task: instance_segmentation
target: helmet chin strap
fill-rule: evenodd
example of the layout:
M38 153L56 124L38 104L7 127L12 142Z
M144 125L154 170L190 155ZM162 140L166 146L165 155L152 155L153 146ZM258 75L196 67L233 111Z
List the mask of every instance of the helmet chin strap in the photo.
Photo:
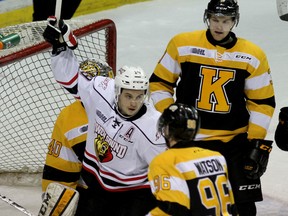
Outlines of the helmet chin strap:
M118 93L116 90L115 95L115 107L117 112L121 117L126 118L130 118L136 115L141 109L144 104L145 101L147 97L148 93L147 93L148 91L146 90L146 94L143 100L142 105L141 105L136 113L132 115L126 115L122 113L120 108L119 107L119 98L122 91L122 88L119 88Z
M120 108L119 107L118 101L117 103L116 101L115 107L117 112L121 117L126 118L124 119L130 118L136 115L141 109L144 104L144 101L143 103L141 107L140 106L137 112L136 112L132 115L126 115L122 113Z
M136 112L134 115L126 115L121 112L118 106L118 104L116 107L118 112L121 117L128 118L132 117L137 114Z
M115 107L117 111L117 112L121 117L126 118L132 117L133 116L125 115L123 114L119 108L119 105L117 101L116 102Z
M115 108L117 112L121 117L126 118L132 117L133 116L124 115L119 108L119 99L122 89L120 88L119 87L118 91L115 92Z

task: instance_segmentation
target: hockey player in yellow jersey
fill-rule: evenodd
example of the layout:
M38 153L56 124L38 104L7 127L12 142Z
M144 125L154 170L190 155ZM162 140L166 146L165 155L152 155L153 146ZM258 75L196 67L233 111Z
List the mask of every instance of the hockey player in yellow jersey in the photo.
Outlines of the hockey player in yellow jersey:
M158 121L158 130L165 138L169 150L160 154L153 159L149 167L149 171L148 176L152 191L157 200L157 208L153 209L148 215L161 215L186 216L211 215L220 216L237 215L237 211L234 202L234 198L228 177L226 161L222 155L218 152L194 146L192 141L196 134L199 126L199 119L197 110L192 106L176 103L171 105L163 112Z
M81 162L83 158L86 141L88 120L87 116L81 101L78 100L63 109L60 113L55 123L48 149L43 173L42 184L42 191L45 192L47 187L49 183L54 182L58 182L65 185L76 189L77 183L79 179L82 166Z
M236 204L240 214L245 216L256 215L255 201L262 201L260 178L266 169L272 142L265 139L275 108L274 90L267 57L261 48L248 40L238 37L232 31L239 21L239 7L236 0L210 0L204 14L204 21L207 26L207 30L203 30L181 33L173 37L168 44L164 54L156 66L150 79L151 97L157 110L162 111L175 101L194 106L201 116L201 126L195 138L200 146L221 152L225 157L228 165L230 180L233 190Z

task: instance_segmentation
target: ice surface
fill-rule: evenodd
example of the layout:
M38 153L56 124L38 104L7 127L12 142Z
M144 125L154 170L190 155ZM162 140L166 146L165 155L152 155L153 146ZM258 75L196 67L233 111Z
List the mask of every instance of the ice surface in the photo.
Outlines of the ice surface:
M157 62L162 55L168 42L173 35L185 31L189 31L206 28L203 22L203 12L208 1L198 0L154 0L146 2L128 5L115 9L84 16L81 18L94 17L101 19L106 18L112 19L116 23L117 31L117 66L128 65L140 66L146 71L151 74ZM288 23L280 20L277 14L276 0L242 0L239 1L240 7L240 23L234 32L239 36L250 40L260 46L266 53L271 67L272 75L274 82L277 106L267 138L272 140L277 123L279 110L282 106L288 106L288 91L287 87L288 77L288 45L287 41L288 35ZM271 154L267 171L262 178L262 185L265 201L258 203L258 216L281 216L288 215L288 152L280 151L275 144ZM41 190L40 186L29 187L17 186L0 186L0 194L5 195L17 202L32 212L36 213L40 207L41 199ZM11 216L24 215L22 213L0 200L0 215L6 216L7 215Z

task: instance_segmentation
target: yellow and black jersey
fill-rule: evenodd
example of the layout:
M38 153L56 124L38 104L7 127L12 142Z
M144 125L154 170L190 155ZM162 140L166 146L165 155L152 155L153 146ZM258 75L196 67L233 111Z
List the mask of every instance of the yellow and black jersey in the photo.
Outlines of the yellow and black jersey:
M87 129L88 125L88 121L86 113L81 101L77 101L64 108L60 113L55 123L50 143L49 143L47 155L43 173L42 184L42 191L45 192L47 187L49 183L53 182L57 182L73 188L75 189L77 185L80 175L86 142Z
M152 191L157 200L157 207L151 211L148 215L152 216L161 215L220 215L224 216L232 215L236 215L232 190L228 178L226 161L220 153L213 151L196 147L182 148L175 148L181 144L177 144L176 146L156 156L149 166L148 176Z
M236 135L240 133L248 132L248 139L257 138L261 139L265 138L275 107L274 91L268 61L264 52L258 46L247 40L240 38L236 38L235 34L231 32L232 42L224 47L213 44L211 33L205 30L183 33L177 35L171 39L163 56L157 65L150 79L151 97L155 105L156 109L162 112L167 107L174 102L175 97L177 102L192 105L198 110L201 117L201 127L199 132L196 137L196 140L221 140L225 142L229 141Z

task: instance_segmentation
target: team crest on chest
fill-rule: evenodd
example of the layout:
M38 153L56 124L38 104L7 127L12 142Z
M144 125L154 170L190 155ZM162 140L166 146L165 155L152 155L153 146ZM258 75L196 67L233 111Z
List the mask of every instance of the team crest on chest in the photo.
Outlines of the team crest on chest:
M107 134L103 127L96 122L95 121L94 133L96 136L94 140L94 146L96 154L97 157L100 162L108 162L112 160L114 156L115 156L121 159L125 157L128 147L125 145L119 143L114 139Z
M100 135L98 135L94 140L94 142L96 153L97 156L101 163L102 162L107 162L112 160L113 159L113 155L111 151L111 149L108 142L104 140L104 137Z

